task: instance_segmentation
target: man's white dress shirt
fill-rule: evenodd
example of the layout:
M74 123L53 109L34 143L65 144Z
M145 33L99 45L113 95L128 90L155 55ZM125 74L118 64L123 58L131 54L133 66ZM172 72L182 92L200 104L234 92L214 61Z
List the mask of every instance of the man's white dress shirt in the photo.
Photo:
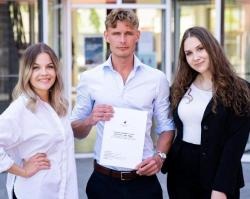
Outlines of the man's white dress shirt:
M21 96L14 101L10 105L0 116L0 172L6 171L15 163L21 166L24 160L28 160L32 156L38 153L46 153L51 165L50 169L40 171L31 177L25 178L8 173L7 188L8 196L12 199L12 191L14 186L14 192L18 199L78 199L78 195L76 169L74 154L74 143L73 134L69 120L67 117L60 118L51 106L47 103L39 99L37 103L37 108L35 114L26 108L27 99L25 96Z
M143 154L143 160L154 155L154 148L151 133L152 121L154 118L156 125L156 132L160 134L165 131L173 130L174 126L172 118L169 114L170 106L169 99L169 85L166 77L163 72L143 64L135 55L134 58L134 66L125 83L123 81L122 77L117 71L113 69L111 58L111 55L106 62L96 67L81 74L80 82L77 91L77 100L71 116L72 121L81 119L82 120L86 119L90 114L94 106L98 104L105 104L117 107L148 111L148 113ZM94 157L99 164L100 153L102 142L102 137L104 125L104 122L97 122L97 134L94 152ZM123 168L112 168L118 170L126 170Z

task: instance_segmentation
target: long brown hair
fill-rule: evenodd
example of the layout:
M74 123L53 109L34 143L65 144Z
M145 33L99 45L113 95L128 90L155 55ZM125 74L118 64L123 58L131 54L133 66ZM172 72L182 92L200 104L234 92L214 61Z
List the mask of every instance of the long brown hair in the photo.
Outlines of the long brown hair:
M59 61L56 55L52 49L47 45L43 43L38 43L28 47L25 51L21 59L19 71L19 78L17 83L12 94L13 98L14 99L23 94L29 99L27 106L32 112L35 112L37 100L38 98L31 85L30 80L32 72L32 67L37 57L41 53L45 53L49 55L51 59L55 69L56 75L56 79L54 85L50 88L49 95L49 102L51 106L52 106L59 116L65 116L67 113L68 104L67 100L63 97L63 85Z
M203 27L193 27L186 30L183 36L180 47L178 65L176 74L171 90L171 105L174 110L183 96L187 90L198 74L196 71L191 68L187 62L185 53L184 52L184 43L186 39L190 37L194 37L198 39L201 43L207 52L209 56L209 60L212 77L213 87L213 104L212 108L213 112L216 112L216 107L219 101L221 103L226 107L231 107L235 114L240 115L245 114L249 114L250 110L250 90L247 82L236 75L231 64L225 55L222 48L212 34Z

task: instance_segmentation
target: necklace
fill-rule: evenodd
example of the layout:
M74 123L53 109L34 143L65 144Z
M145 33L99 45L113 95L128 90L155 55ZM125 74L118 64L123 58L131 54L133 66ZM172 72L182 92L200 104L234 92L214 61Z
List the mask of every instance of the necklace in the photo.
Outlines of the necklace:
M212 91L212 86L208 88L204 88L199 85L198 85L194 83L192 84L198 89L204 91Z
M201 90L208 91L212 91L212 85L210 88L206 88L205 90L205 88L201 88Z
M212 91L212 86L213 88L211 80L207 80L203 79L198 75L194 82L193 82L197 88L198 88L205 91Z

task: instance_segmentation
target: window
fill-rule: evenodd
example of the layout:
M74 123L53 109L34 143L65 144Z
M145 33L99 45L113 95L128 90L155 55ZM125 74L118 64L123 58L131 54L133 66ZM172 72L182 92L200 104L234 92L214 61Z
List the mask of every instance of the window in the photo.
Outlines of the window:
M8 106L11 101L11 94L14 87L17 81L18 75L19 63L19 59L22 54L24 50L29 45L38 41L38 21L37 2L31 0L27 1L21 0L23 1L5 1L0 4L0 42L0 105L0 113Z
M105 30L105 21L107 13L109 13L110 9L100 8L84 8L75 6L72 10L72 52L73 56L72 79L72 104L74 105L76 94L76 87L79 81L80 74L84 71L92 68L105 61L109 55L109 47L106 43L103 37L103 34ZM164 50L165 42L164 26L164 22L165 10L157 8L143 8L143 6L139 6L135 11L137 14L140 23L139 28L141 32L141 36L136 49L136 55L145 63L153 67L163 70L165 69L165 61ZM87 153L92 151L95 138L95 130L94 128L88 137L80 141L76 139L76 152Z

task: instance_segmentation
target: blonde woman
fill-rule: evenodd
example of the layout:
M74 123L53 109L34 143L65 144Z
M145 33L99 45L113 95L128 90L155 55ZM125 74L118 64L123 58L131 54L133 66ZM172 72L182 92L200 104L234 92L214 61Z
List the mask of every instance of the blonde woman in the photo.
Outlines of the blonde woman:
M10 105L0 116L0 172L8 171L7 188L9 198L28 199L78 199L75 159L74 154L73 133L67 115L67 111L68 105L66 100L63 96L63 87L58 58L50 47L42 43L38 43L27 48L21 60L18 82L14 90L13 95L14 100Z

